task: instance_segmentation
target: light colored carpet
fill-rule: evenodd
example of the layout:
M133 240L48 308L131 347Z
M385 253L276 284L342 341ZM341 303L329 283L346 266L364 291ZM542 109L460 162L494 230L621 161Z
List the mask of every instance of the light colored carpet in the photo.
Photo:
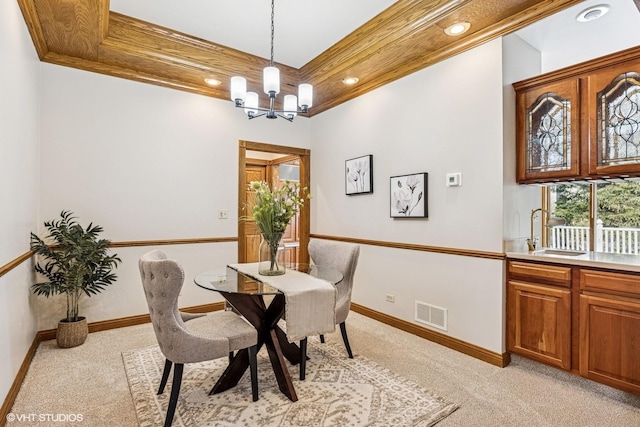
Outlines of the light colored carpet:
M626 393L514 355L511 364L505 368L499 368L352 312L347 320L347 329L355 358L363 356L446 399L459 404L460 408L442 420L437 426L512 427L636 427L640 426L640 397ZM11 411L15 414L82 414L82 423L49 422L7 423L7 427L136 427L138 423L127 381L122 356L123 352L155 345L156 340L151 323L131 327L91 333L83 345L72 349L59 349L54 340L41 343L34 358ZM334 333L326 334L327 341L342 347L339 329Z
M254 426L268 427L273 426L301 427L308 426L372 426L408 426L423 427L432 426L457 409L458 405L449 402L361 356L349 360L343 348L334 343L321 344L316 337L309 338L307 373L305 381L298 381L298 368L288 365L299 401L293 403L279 391L266 351L260 352L258 361L259 401L252 402L248 371L236 387L209 397L208 392L228 363L226 357L209 362L186 364L173 427ZM124 363L140 427L161 426L166 413L170 391L170 384L161 396L156 394L165 360L157 346L122 353Z

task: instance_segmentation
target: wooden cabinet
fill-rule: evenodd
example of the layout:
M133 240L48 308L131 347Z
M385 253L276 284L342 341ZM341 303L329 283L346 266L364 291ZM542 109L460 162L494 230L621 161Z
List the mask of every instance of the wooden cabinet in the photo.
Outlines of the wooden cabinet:
M579 369L580 375L623 390L640 394L640 275L627 274L580 269L580 294L579 332L580 336L579 353Z
M640 395L640 273L615 272L578 266L507 260L507 349L511 352L560 368L613 387Z
M592 176L605 176L636 175L640 170L640 57L605 69L587 76L586 107L589 112L588 116L589 138L589 153L588 174Z
M570 346L570 310L571 304L570 291L547 286L534 285L513 281L509 281L509 288L511 303L509 307L509 315L511 327L509 333L508 350L564 369L570 369L571 365Z
M520 183L566 181L640 176L640 46L515 83L516 95L516 173L516 180Z
M580 103L578 87L580 81L574 77L559 82L525 89L517 93L517 177L518 181L548 181L558 178L579 176L580 110Z
M564 369L571 369L571 268L519 262L508 261L509 279L507 286L507 347L509 351Z

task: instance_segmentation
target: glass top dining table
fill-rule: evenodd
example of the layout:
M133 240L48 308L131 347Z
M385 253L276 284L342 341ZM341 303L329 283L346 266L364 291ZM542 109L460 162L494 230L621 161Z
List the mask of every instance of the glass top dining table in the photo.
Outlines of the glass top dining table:
M297 401L297 395L284 359L295 365L301 362L301 351L297 344L289 342L285 333L277 324L284 316L286 302L284 293L262 281L268 281L269 276L252 276L227 266L205 272L195 277L194 282L199 287L220 293L231 307L258 330L258 350L264 345L268 349L268 354L280 391L292 401ZM235 387L249 365L247 348L237 352L218 381L213 387L209 394L216 394ZM333 284L339 284L343 279L342 273L334 269L317 265L299 264L287 269L300 271ZM305 364L300 364L303 373Z
M262 281L262 277L266 279L270 276L261 276L254 277L243 274L232 268L227 266L205 272L197 276L194 281L197 286L210 290L220 292L248 294L253 295L274 295L282 292ZM311 265L295 264L286 269L300 271L309 274L314 277L325 280L335 285L340 283L343 278L342 272L325 266Z

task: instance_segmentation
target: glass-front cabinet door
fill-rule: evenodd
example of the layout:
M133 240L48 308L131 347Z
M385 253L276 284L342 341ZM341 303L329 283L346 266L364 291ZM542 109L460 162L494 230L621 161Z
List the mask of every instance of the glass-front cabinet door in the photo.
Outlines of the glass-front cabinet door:
M589 170L589 175L614 175L618 176L627 174L635 177L640 174L640 59L602 70L589 76L588 81L588 107L591 112L589 120L590 153Z
M579 121L580 101L578 96L579 79L567 79L559 82L531 88L518 92L516 100L517 108L517 182L547 182L559 178L579 176L579 158L580 130Z

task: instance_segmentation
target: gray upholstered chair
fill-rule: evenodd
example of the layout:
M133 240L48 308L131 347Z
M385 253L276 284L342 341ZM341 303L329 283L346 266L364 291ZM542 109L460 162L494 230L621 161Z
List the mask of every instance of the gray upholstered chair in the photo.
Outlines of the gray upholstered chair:
M168 359L166 359L162 375L161 380L157 394L159 395L162 394L166 385L171 369L173 363ZM184 323L194 319L206 316L206 313L189 313L180 311L179 313ZM229 352L229 361L231 362L233 356L233 352ZM203 322L196 322L196 324L200 324Z
M346 331L346 320L350 310L353 280L358 261L360 248L359 245L343 242L315 239L311 239L308 246L308 252L314 264L321 266L329 267L340 271L343 275L343 280L336 285L336 322L340 327L342 336L349 358L353 358ZM303 381L305 374L307 338L300 341L301 356L300 379ZM321 342L324 342L324 336L320 335Z
M162 250L154 250L142 256L139 261L140 274L155 334L161 351L166 358L165 369L167 377L173 363L174 365L172 388L164 427L172 425L180 389L184 364L212 360L229 355L233 351L248 348L249 352L252 395L254 401L258 400L257 375L257 330L241 317L230 311L219 311L196 317L180 312L177 307L178 297L184 283L184 273L181 267L176 261L168 259ZM161 384L158 394L163 392L165 384Z

